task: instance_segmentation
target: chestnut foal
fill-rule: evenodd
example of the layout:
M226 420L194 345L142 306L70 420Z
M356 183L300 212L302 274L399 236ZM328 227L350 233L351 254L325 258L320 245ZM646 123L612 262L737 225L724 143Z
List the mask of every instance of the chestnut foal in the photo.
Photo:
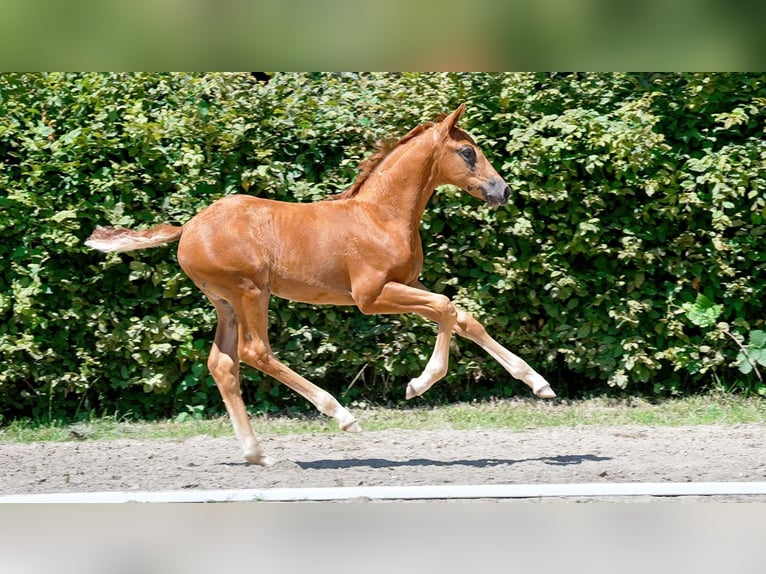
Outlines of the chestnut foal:
M210 300L217 311L218 323L208 365L220 392L247 462L271 465L254 434L240 393L239 364L241 360L280 381L313 403L319 411L336 419L343 430L355 432L362 430L352 414L333 397L280 362L272 352L267 336L268 306L270 295L308 303L357 306L364 314L416 313L439 325L435 348L422 374L410 381L405 392L408 399L422 394L446 374L451 332L476 342L516 378L526 383L539 398L556 397L548 382L527 363L495 341L471 315L456 308L447 297L427 291L418 280L424 259L418 227L427 204L436 187L451 183L494 207L506 204L510 192L507 185L489 163L470 136L456 126L464 108L464 103L441 121L417 126L389 149L381 149L368 160L353 185L344 193L316 203L287 203L243 195L233 195L219 199L182 226L162 224L143 231L98 227L85 244L101 251L132 251L179 240L178 261L185 272Z

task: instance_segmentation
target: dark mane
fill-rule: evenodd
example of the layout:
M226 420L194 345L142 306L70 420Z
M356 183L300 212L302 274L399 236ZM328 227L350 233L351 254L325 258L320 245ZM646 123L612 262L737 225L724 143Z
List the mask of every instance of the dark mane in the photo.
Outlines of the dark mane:
M360 165L360 172L350 187L346 190L338 194L330 196L326 199L333 200L349 199L357 195L363 185L382 161L397 147L406 143L419 135L434 126L436 122L427 122L414 128L400 139L396 142L386 141L377 142L374 147L374 152L365 160Z

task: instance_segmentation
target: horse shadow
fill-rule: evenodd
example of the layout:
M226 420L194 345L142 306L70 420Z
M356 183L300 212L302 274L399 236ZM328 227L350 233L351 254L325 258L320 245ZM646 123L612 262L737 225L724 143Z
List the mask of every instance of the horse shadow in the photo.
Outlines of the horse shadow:
M305 470L325 470L359 468L365 467L377 469L381 468L414 467L437 466L435 467L462 466L477 468L488 468L505 465L512 465L530 462L539 462L555 466L564 466L577 465L586 462L600 462L612 460L611 457L600 456L592 454L578 454L574 455L548 456L517 459L501 459L491 458L448 460L437 460L425 458L416 458L405 460L392 460L380 458L323 459L310 461L294 461L297 466Z

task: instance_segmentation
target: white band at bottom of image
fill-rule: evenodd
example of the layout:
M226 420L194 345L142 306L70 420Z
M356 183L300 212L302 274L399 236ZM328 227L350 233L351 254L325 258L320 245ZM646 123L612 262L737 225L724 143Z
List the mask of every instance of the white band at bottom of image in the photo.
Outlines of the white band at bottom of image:
M25 494L0 496L0 503L110 503L173 502L177 503L230 502L282 502L360 500L439 500L571 497L654 496L707 496L766 495L766 482L664 482L660 483L584 483L562 484L514 484L383 486L244 489L146 491L119 491Z

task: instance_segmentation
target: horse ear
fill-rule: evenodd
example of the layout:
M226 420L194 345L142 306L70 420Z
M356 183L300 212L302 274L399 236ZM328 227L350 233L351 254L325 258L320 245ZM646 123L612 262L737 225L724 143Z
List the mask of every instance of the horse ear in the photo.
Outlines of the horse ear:
M449 130L456 126L465 109L465 103L461 103L457 108L442 121L442 124Z

